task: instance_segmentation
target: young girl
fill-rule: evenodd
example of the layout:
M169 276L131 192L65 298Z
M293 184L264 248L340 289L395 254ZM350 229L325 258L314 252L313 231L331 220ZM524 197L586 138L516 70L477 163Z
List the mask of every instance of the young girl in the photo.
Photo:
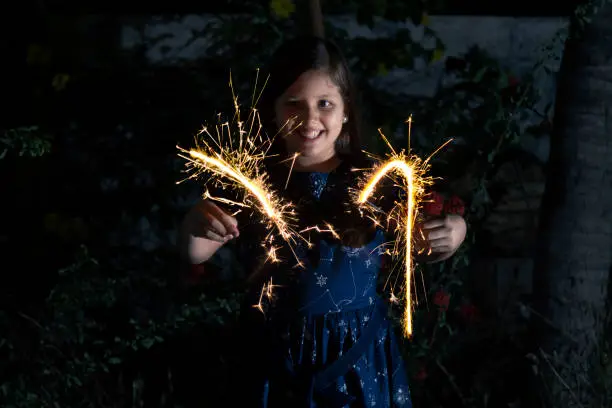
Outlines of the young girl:
M338 235L314 231L310 237L311 247L299 245L294 250L304 267L295 269L291 254L285 247L282 263L261 263L262 254L257 254L262 237L255 224L247 220L237 220L211 201L202 201L187 215L182 227L182 253L197 273L206 273L202 265L224 244L240 236L241 260L245 266L255 272L249 279L252 290L242 314L244 319L243 341L245 345L243 384L237 391L242 399L250 401L240 406L283 407L411 407L408 382L399 347L387 316L387 308L377 293L377 280L382 268L383 251L377 250L386 240L383 232L350 206L349 187L356 187L352 168L364 168L368 164L361 152L358 118L355 107L356 99L346 62L337 47L327 40L308 37L289 41L277 50L270 67L270 78L260 104L261 117L269 133L273 135L280 129L282 136L274 147L276 156L267 162L268 172L275 189L297 206L300 227L332 225ZM435 260L445 260L455 252L465 237L465 222L457 215L427 221L423 227ZM261 287L272 278L273 300L257 308ZM285 185L294 153L298 153L286 190Z

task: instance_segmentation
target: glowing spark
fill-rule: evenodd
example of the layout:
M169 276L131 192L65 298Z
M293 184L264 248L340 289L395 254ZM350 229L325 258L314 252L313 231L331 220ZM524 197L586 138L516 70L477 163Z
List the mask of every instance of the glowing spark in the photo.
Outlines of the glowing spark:
M265 314L263 307L263 305L262 301L265 291L266 287L265 284L260 293L259 302L256 304L252 306L257 309L263 314Z
M287 189L291 174L293 170L295 163L296 160L299 155L299 153L295 152L297 153L294 153L288 176L285 185L285 189Z
M274 291L273 293L274 288L280 286L273 284L272 277L268 282L264 284L260 292L259 300L257 304L253 305L253 307L259 310L265 314L264 309L263 300L264 296L269 300L267 301L272 301L274 297Z
M334 230L333 226L328 223L325 223L326 227L325 229L321 228L317 226L314 226L306 228L300 231L300 234L306 232L313 231L313 230L319 233L327 233L331 234L334 238L339 240L340 238L339 234Z
M268 253L267 260L273 263L281 262L277 255L276 253L277 249L276 247L270 247L268 251Z
M412 118L412 113L407 120L408 126L408 151L410 151L411 141L411 136Z

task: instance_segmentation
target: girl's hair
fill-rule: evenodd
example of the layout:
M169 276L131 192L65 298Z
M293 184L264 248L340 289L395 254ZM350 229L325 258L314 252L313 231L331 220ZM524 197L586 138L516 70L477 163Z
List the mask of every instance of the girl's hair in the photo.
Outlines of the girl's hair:
M343 138L349 140L348 146L344 149L340 148L336 151L341 154L348 154L354 158L361 157L360 124L357 109L357 97L347 62L338 47L332 41L312 36L302 36L288 41L281 45L273 55L268 71L269 78L261 99L259 106L261 118L265 129L273 136L278 132L278 126L275 122L275 101L304 73L311 70L321 70L327 73L333 82L339 89L342 96L348 121L343 125L338 145ZM272 150L276 153L284 153L284 144L281 138L275 137L276 143Z

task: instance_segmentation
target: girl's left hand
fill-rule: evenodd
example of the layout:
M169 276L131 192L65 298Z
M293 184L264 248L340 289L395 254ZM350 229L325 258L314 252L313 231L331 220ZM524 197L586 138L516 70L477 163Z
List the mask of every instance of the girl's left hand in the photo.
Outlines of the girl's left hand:
M463 242L465 238L467 229L465 220L459 215L455 214L451 214L445 216L428 220L422 225L422 230L425 236L432 255L435 254L436 260L444 260L452 256Z

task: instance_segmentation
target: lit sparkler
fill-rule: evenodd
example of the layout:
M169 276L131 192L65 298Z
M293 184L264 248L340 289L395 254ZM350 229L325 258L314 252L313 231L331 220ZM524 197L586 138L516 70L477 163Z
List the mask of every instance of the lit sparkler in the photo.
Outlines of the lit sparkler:
M220 117L214 131L204 126L195 139L196 148L188 150L178 147L180 152L179 156L187 160L188 170L191 170L189 178L196 178L205 173L212 177L208 180L223 189L229 187L242 193L242 201L235 201L220 197L213 197L206 190L205 197L222 203L240 207L248 207L256 210L262 215L261 219L267 227L268 234L261 243L268 251L268 260L274 262L278 261L274 244L276 236L288 243L292 251L297 239L302 237L293 229L295 218L295 211L292 204L281 199L272 188L268 180L268 176L263 170L263 162L272 144L274 138L264 134L258 111L255 107L261 93L256 98L257 80L256 80L252 106L246 121L241 120L240 106L234 90L231 74L229 85L232 92L235 113L232 121L221 122Z
M403 258L403 268L405 303L403 318L403 325L404 333L408 338L412 333L412 310L411 293L413 266L413 231L418 212L419 206L424 194L426 186L432 184L433 179L426 175L431 157L452 140L447 141L428 158L424 160L403 150L399 152L395 151L383 133L379 130L381 136L391 152L384 160L377 159L378 165L366 174L361 185L361 190L357 191L356 198L357 203L363 208L368 209L370 216L376 223L380 224L374 215L381 210L368 202L379 182L386 177L390 177L396 186L400 187L406 198L402 200L396 200L392 209L387 215L387 226L391 226L395 233L396 239L391 255L397 258ZM410 136L412 120L411 116L408 120L408 143L410 143ZM397 298L392 289L391 301L397 302Z
M263 301L265 296L269 302L273 300L274 296L274 288L278 286L273 284L272 278L270 278L268 282L264 284L261 290L258 303L252 306L260 311L260 312L265 314Z

